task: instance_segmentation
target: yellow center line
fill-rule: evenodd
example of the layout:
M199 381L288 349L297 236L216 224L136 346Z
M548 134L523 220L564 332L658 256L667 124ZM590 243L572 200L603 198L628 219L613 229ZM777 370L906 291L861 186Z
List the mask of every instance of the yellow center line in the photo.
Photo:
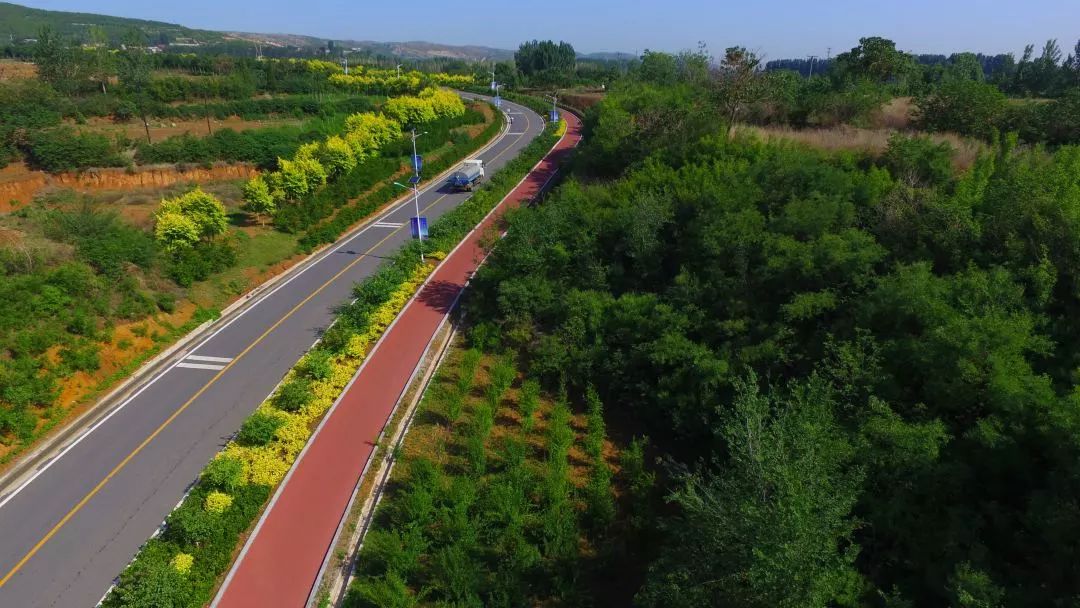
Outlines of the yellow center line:
M30 549L0 581L0 587L4 586L52 538L117 474L196 400L218 380L234 365L278 327L312 299L403 228L399 226L325 282L291 309L245 348L173 413L122 460L99 482L52 528ZM426 212L449 195L445 194L422 209ZM518 143L529 129L530 121L526 113L526 130L513 143ZM509 145L504 150L491 159L490 163L509 150Z

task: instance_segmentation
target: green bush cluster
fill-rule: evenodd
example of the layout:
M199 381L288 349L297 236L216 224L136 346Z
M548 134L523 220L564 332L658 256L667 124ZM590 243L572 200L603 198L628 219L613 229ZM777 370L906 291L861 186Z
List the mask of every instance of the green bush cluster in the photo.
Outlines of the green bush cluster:
M189 134L173 136L153 144L139 143L135 158L138 164L177 163L207 164L215 161L238 162L250 162L263 169L273 168L277 163L277 158L292 155L300 145L316 136L297 127L271 127L260 129L250 129L237 132L231 129L221 129L206 137L200 137Z
M587 484L579 491L571 479L570 450L580 441L571 424L572 413L566 400L557 400L552 407L543 433L536 433L530 419L539 404L539 383L525 379L516 404L502 400L517 375L514 360L505 356L496 358L489 371L483 399L471 401L468 420L458 425L449 409L455 406L453 397L470 394L481 353L473 348L447 367L456 367L456 379L436 378L445 390L428 392L420 408L444 415L451 426L447 463L441 466L424 456L407 461L406 473L392 485L366 537L357 568L357 578L346 595L345 605L354 608L411 604L420 600L461 605L522 606L548 603L581 605L587 580L617 575L616 562L606 558L588 563L586 543L602 543L616 518L611 472L602 458L604 431L601 406L594 392L588 394L589 427L582 441L592 462ZM499 409L516 407L522 414L521 425L494 436L491 431ZM652 483L647 476L636 477L637 484ZM639 463L631 453L628 464Z
M157 311L166 296L146 290L134 272L148 270L157 262L157 247L149 235L128 225L114 213L104 212L91 206L62 204L50 209L36 207L19 213L51 240L73 247L72 259L50 265L28 253L8 251L0 270L0 392L0 438L13 435L21 441L29 440L42 410L54 404L57 378L78 371L95 371L101 363L95 342L113 321L137 319ZM45 353L57 347L61 359L54 365Z
M51 172L71 171L91 167L112 167L123 166L128 163L119 152L122 145L106 136L98 133L79 131L70 127L60 127L51 129L33 130L28 134L23 149L29 164L36 168Z

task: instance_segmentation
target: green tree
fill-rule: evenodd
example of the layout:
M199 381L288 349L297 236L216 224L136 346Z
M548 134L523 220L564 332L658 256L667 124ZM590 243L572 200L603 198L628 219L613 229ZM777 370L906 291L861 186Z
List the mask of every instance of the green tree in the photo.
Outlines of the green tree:
M1006 108L1006 97L995 86L971 80L957 80L947 81L926 95L919 97L916 102L919 122L925 129L933 131L949 131L989 139L1001 121Z
M673 85L678 77L678 66L675 57L668 53L652 51L647 48L642 55L637 70L639 78L648 82L660 85Z
M851 81L866 79L879 84L889 83L904 84L914 73L916 66L914 59L910 54L897 50L895 41L880 37L867 37L859 39L859 45L844 53L837 55L832 65L833 73L842 80Z
M214 196L197 187L172 201L178 208L181 213L192 220L197 225L201 238L211 238L225 232L228 226L228 220L224 205ZM162 207L166 207L167 203L163 201Z
M155 232L155 237L158 241L167 251L176 252L194 247L200 241L200 229L197 223L187 216L176 210L167 210L156 215Z
M741 112L750 104L760 99L766 90L762 72L759 71L760 61L755 54L742 47L731 47L726 50L724 59L715 76L714 87L726 121L729 138L734 136L737 120Z
M952 608L999 608L1003 607L1004 591L995 585L986 573L972 567L970 563L964 563L957 565L955 572L949 579L949 588Z
M84 72L81 57L71 42L49 26L45 26L39 31L34 48L33 55L39 78L61 92L70 93L76 89L79 83L79 78Z
M950 56L946 70L946 77L951 78L965 80L972 80L981 82L986 78L980 61L976 54L968 52L955 54Z
M118 54L116 67L119 82L128 97L133 100L138 114L143 122L147 143L152 143L149 127L149 119L153 101L151 95L151 59L146 44L145 36L137 30L131 30L124 37L124 49Z
M276 209L276 202L270 191L269 187L265 179L260 175L256 175L242 186L242 194L245 202L243 208L247 212L255 215L260 218L260 223L266 224L264 218L273 214Z
M518 70L535 86L559 84L566 81L572 76L576 62L576 53L572 45L566 42L556 43L550 40L540 41L534 40L521 44L515 54L514 59Z
M115 73L115 68L113 56L109 49L109 37L104 28L97 26L92 26L89 33L92 46L90 65L90 76L98 81L103 94L107 94L107 86L110 79Z
M331 136L321 146L318 153L318 159L329 175L338 176L347 173L357 166L357 160L349 144L341 136Z
M681 514L667 528L669 537L660 559L650 568L649 580L637 599L646 606L705 606L814 608L829 606L858 590L860 583L852 565L858 550L850 538L857 525L850 513L856 501L861 473L851 467L852 448L838 431L832 412L835 404L825 383L816 379L792 388L787 395L759 392L754 375L739 384L735 401L720 431L728 447L728 461L717 465L718 474L693 474L669 498L680 507Z
M227 230L228 222L224 207L218 199L198 188L173 199L163 199L156 214L155 237L169 251L176 252L191 248L203 239L211 239Z

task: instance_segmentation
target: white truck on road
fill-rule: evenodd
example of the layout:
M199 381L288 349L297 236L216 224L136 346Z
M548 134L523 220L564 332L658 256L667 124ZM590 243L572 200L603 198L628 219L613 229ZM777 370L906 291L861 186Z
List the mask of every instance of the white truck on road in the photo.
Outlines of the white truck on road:
M459 170L453 173L450 177L449 181L454 188L461 190L472 191L475 185L479 183L485 175L483 160L477 159L473 159L464 161Z

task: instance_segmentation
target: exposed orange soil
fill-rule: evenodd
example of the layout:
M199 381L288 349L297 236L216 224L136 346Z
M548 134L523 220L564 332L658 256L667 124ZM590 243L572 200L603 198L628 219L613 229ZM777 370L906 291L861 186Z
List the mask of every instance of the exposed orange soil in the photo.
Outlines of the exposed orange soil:
M250 178L256 171L253 166L245 164L216 164L210 168L187 166L182 169L171 165L159 165L139 167L132 171L124 168L109 168L93 169L78 173L65 173L53 175L28 169L23 163L14 163L0 171L0 213L9 212L30 202L49 188L68 188L81 193L148 188L160 188L183 183L199 183Z
M80 401L89 394L96 390L100 382L156 345L153 336L165 336L174 328L182 325L190 320L196 309L196 305L187 301L179 301L175 311L170 314L158 314L153 317L131 322L117 324L109 341L101 343L100 357L101 367L95 372L77 372L65 377L59 384L59 398L56 405L66 408ZM77 412L72 411L65 414L71 415Z
M174 328L189 322L197 308L196 304L181 300L172 314L159 314L152 317L116 325L109 340L100 343L100 368L93 372L79 371L66 376L57 383L58 398L54 406L62 420L69 420L82 413L94 400L86 398L107 387L102 386L112 375L142 355L155 345L154 336L165 336ZM56 346L45 354L54 363L59 361L60 346ZM0 457L21 445L17 442L10 445L0 444ZM39 419L38 425L47 424L45 417Z

